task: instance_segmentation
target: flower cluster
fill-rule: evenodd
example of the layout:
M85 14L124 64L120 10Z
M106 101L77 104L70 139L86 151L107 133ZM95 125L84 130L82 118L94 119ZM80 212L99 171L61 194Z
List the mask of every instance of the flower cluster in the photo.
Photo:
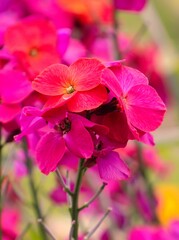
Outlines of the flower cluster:
M68 202L71 219L71 227L69 239L89 239L97 227L88 232L80 230L78 234L79 222L79 214L86 219L89 215L99 216L106 210L102 201L98 196L103 192L107 203L113 210L110 216L117 229L125 230L125 236L131 240L142 237L154 239L165 234L173 240L178 226L177 215L172 218L176 221L167 228L152 225L162 218L162 213L156 213L157 205L160 212L160 203L157 203L158 196L154 192L148 180L147 170L151 170L158 174L168 174L168 165L164 164L153 148L155 144L152 132L159 128L163 121L169 99L164 74L159 71L156 61L159 51L153 43L143 48L130 37L123 33L118 22L118 11L126 11L133 14L139 14L147 4L147 0L115 0L111 1L101 0L50 0L44 1L38 0L34 2L30 0L5 0L0 6L0 160L2 159L2 175L0 179L2 186L4 208L3 213L2 231L6 239L21 238L31 226L31 219L25 215L21 216L21 204L27 202L23 199L21 191L28 184L22 180L27 178L32 198L32 206L39 222L39 236L45 240L50 231L38 198L41 192L55 204L63 204ZM41 188L36 187L36 176L34 170L44 179L50 179L53 171L57 176L54 189L53 183L49 180L50 190L45 194ZM104 228L95 239L113 239L110 229ZM19 235L19 222L24 218L27 224ZM147 226L135 226L135 218L147 222ZM101 223L111 210L109 207L102 218ZM7 221L15 225L12 229ZM95 186L101 185L102 181L102 185L97 191ZM141 143L148 144L145 149ZM85 203L81 205L84 199Z
M144 136L150 137L149 132L154 130L160 126L166 109L164 103L153 88L148 85L148 79L141 72L123 65L117 62L110 63L108 67L95 58L81 58L69 66L62 64L53 64L42 71L32 82L32 88L39 93L47 96L47 100L41 110L34 107L25 107L22 112L21 119L21 125L22 133L16 136L16 140L21 139L24 135L35 134L39 136L38 142L35 148L37 163L41 171L46 174L56 169L60 161L65 161L65 152L69 152L76 157L86 159L86 167L90 167L97 163L100 175L104 180L121 179L126 179L129 175L129 169L114 149L126 146L128 140L132 140L145 141Z

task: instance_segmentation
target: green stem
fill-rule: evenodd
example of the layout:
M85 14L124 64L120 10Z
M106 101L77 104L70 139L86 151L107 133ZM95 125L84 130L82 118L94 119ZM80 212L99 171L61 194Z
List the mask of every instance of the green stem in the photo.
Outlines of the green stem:
M70 208L72 222L74 222L73 229L73 231L72 236L74 240L77 240L78 238L78 233L79 221L78 217L79 217L78 203L80 188L82 180L82 179L84 172L84 159L81 159L79 165L75 187L72 198L72 205L71 210Z
M24 150L26 157L26 164L28 172L28 176L29 186L31 193L33 201L34 212L35 212L37 219L43 219L43 216L41 211L39 202L38 197L38 195L35 186L33 176L33 167L32 162L29 156L28 157L28 152L27 147L25 142L24 146ZM48 239L46 235L45 229L44 229L43 225L39 224L38 223L39 229L39 230L41 237L43 240L47 240Z
M114 31L113 36L113 56L115 60L119 60L122 59L122 55L120 51L120 48L118 38L118 29L119 31L118 17L119 11L116 11L115 9L113 16L113 27Z

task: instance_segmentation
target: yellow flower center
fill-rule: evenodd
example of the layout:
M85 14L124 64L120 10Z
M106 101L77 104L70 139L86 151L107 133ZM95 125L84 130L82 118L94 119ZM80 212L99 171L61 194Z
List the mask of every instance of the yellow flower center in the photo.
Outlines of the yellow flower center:
M75 90L73 86L71 84L70 86L66 88L67 95L68 94L70 94L74 92Z
M38 49L37 48L33 48L29 51L29 55L33 57L36 57L38 54Z

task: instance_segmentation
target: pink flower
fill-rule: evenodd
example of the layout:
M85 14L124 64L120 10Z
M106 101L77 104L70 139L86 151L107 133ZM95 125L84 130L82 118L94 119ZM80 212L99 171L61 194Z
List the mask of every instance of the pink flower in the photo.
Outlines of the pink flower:
M147 2L147 0L124 0L126 1L122 0L114 0L115 7L118 9L123 10L133 11L137 11L137 12L142 10Z
M37 14L40 15L44 16L45 18L49 19L54 23L57 28L72 28L73 26L74 16L73 18L72 14L66 11L65 11L59 6L58 1L50 0L45 1L37 0L35 2L30 0L23 0L25 3L28 9L31 13L33 15ZM60 19L59 21L59 17L60 15Z
M50 198L54 203L59 204L66 204L67 199L67 195L65 191L63 190L61 186L59 186L57 187L51 191L50 196Z
M119 154L112 150L116 147L115 143L111 142L105 137L100 137L96 140L95 145L95 150L92 157L86 161L86 166L91 166L97 163L99 173L100 177L106 181L117 180L123 180L128 178L130 173L128 168L124 161L120 158Z
M129 234L128 240L162 240L177 240L178 238L178 237L176 238L170 234L171 233L167 230L169 229L165 229L160 226L156 227L157 226L141 226L133 228Z
M93 143L90 135L81 121L77 117L76 119L74 114L66 114L58 123L54 125L54 131L49 132L44 135L40 140L37 146L36 151L37 162L41 171L46 174L50 172L55 170L59 162L63 156L65 152L66 147L75 155L81 158L87 158L91 156L93 151Z
M164 102L164 103L168 103L169 99L170 90L170 86L167 83L164 75L158 68L158 61L160 54L159 49L153 44L149 44L151 45L143 47L139 46L135 46L125 57L127 59L127 63L131 66L137 69L146 75L149 79L149 85L151 85L157 92L161 98ZM124 49L125 53L126 49Z
M3 209L1 215L1 228L3 240L15 240L17 238L18 234L18 224L20 220L20 215L18 211L12 208L6 207L4 208Z
M70 38L69 44L67 50L64 55L63 58L63 60L69 64L73 63L74 62L80 58L85 57L87 53L87 51L84 45L80 41L76 39Z
M94 148L93 142L90 134L88 129L96 132L105 132L107 131L106 127L101 126L90 121L79 115L69 113L63 108L59 109L55 109L48 111L41 111L35 108L29 107L25 107L21 118L22 126L22 133L16 136L15 141L20 140L24 136L30 134L39 130L40 129L44 129L43 135L38 142L36 149L36 155L37 163L41 171L45 174L55 170L57 166L62 159L66 152L66 148L73 154L79 158L90 158L93 152Z
M85 110L89 110L97 107L101 105L107 98L107 93L105 87L101 85L101 72L104 67L101 62L96 59L89 59L86 58L78 60L68 67L65 65L60 64L56 64L52 65L45 69L42 73L38 75L32 83L33 88L37 91L43 94L50 96L49 101L46 102L45 108L57 107L65 104L66 103L69 110L75 112L80 112Z
M119 63L116 63L108 69L103 70L102 78L104 83L114 94L118 101L118 111L115 113L120 115L124 122L127 121L127 124L130 131L134 138L139 140L141 135L147 132L153 131L161 125L166 109L165 105L155 90L155 89L148 85L148 79L139 71L129 67L123 66ZM115 126L114 122L111 126L114 132L117 130L112 127ZM128 131L125 123L125 126L127 133Z
M32 91L31 85L26 76L24 73L16 70L7 71L3 70L1 71L0 72L0 113L1 111L0 118L0 122L5 123L9 122L13 119L19 114L21 110L21 106L20 104Z
M17 23L14 25L9 27L5 34L5 46L9 51L11 53L16 56L18 60L24 69L33 77L36 75L46 67L51 64L59 62L59 57L56 50L57 39L57 35L56 30L52 23L46 19L40 18L27 18L22 21Z

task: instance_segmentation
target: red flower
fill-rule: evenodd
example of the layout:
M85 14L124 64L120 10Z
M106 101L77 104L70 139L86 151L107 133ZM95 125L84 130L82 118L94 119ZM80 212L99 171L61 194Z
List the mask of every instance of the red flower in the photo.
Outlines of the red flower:
M47 102L44 108L51 107L55 107L60 106L66 103L69 110L75 112L81 112L81 111L93 109L101 105L107 98L107 92L105 87L101 85L101 73L104 67L98 59L93 59L81 58L68 67L62 64L56 64L52 65L45 69L42 73L38 75L32 83L33 88L37 91L41 93L46 95L51 96Z
M34 74L36 75L46 67L54 63L59 62L59 58L57 54L56 48L57 40L57 36L55 28L51 22L47 20L43 19L35 18L28 18L8 28L5 34L5 45L8 50L14 55L15 55L24 69L33 76Z

